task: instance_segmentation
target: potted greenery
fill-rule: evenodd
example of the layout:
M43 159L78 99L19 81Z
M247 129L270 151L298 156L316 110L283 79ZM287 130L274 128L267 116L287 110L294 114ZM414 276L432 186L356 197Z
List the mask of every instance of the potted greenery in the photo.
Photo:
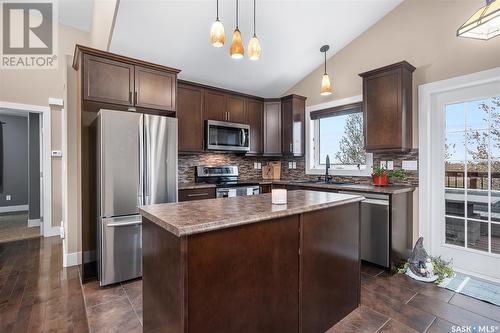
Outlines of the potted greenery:
M384 186L388 185L389 181L389 178L396 178L402 180L406 179L405 178L405 174L404 170L400 169L392 170L388 170L385 168L379 167L375 167L373 171L372 176L373 185L378 186Z

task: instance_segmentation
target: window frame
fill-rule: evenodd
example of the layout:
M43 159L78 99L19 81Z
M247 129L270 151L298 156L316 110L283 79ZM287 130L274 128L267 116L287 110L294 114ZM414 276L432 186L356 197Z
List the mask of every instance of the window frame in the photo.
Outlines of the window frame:
M319 163L319 119L315 120L310 120L310 112L318 110L346 105L362 101L362 95L359 95L333 101L312 106L306 108L306 141L308 149L306 149L306 174L313 175L322 175L326 173L325 166ZM373 171L373 153L366 153L366 167L361 169L355 166L349 165L332 165L329 171L330 175L335 176L370 176Z

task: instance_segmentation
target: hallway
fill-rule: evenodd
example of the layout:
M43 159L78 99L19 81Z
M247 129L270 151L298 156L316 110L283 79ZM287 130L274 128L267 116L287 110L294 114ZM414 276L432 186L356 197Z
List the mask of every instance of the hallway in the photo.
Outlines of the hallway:
M28 239L40 237L40 226L28 227L28 211L20 212L4 213L0 214L0 243L8 242L18 240Z

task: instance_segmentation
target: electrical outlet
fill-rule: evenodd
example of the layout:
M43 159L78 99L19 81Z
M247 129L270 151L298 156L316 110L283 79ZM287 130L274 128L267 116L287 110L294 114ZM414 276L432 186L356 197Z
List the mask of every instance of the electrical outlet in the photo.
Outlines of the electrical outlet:
M259 170L262 169L262 163L260 162L258 162L258 168Z
M297 166L296 162L293 162L292 164L292 168L295 169L297 168Z
M380 168L387 169L387 161L380 161Z
M254 162L254 169L258 169L258 163L256 162Z
M407 161L402 161L402 168L405 170L411 170L413 171L418 170L418 162L415 160L409 160Z
M394 165L393 161L387 161L387 170L392 170L394 169Z
M6 201L10 201L11 199L11 195L6 195L5 197Z
M288 168L291 169L293 168L293 162L288 162Z

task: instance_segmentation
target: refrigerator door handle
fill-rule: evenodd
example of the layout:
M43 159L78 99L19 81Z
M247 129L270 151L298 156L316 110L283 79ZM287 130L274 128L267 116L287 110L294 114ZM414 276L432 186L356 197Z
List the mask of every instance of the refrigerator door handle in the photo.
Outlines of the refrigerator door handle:
M141 206L145 204L144 199L144 143L144 135L143 120L143 116L141 116L139 123L139 129L138 133L139 137L139 176L138 174L139 179L138 200L138 205Z
M143 114L144 120L144 143L143 166L144 170L143 174L144 180L144 193L145 197L144 200L144 204L146 205L150 204L150 165L150 144L149 140L150 132L149 116Z

